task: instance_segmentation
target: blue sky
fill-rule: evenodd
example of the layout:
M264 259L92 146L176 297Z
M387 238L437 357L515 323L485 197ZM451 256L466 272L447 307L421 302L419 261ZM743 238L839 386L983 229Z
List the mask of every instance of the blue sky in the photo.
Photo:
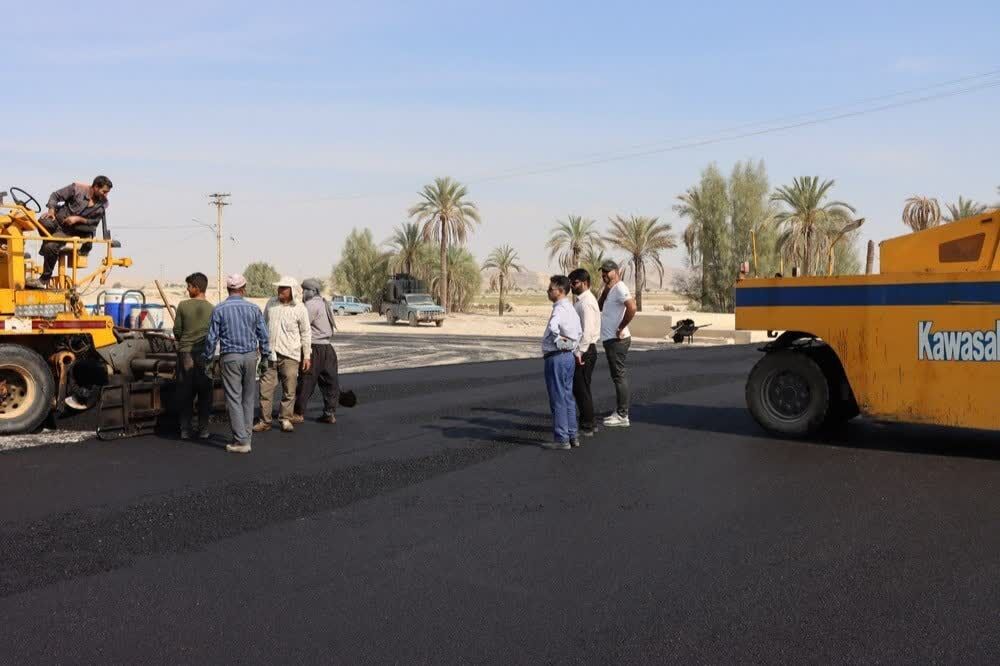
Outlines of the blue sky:
M109 220L135 261L135 276L179 278L195 269L214 274L214 240L189 220L213 220L205 194L220 190L233 192L226 223L238 241L227 246L227 272L264 257L285 273L327 275L351 227L368 226L381 241L402 221L420 186L439 174L467 181L485 220L469 245L480 258L504 241L516 246L528 268L548 270L544 241L554 220L574 212L603 222L615 213L657 215L682 229L670 206L711 161L727 172L737 159L764 159L774 185L810 174L837 179L835 193L866 216L865 239L899 235L902 200L915 192L953 201L960 195L989 202L1000 199L998 110L1000 87L830 123L584 167L494 180L488 178L656 143L668 146L691 136L720 136L720 131L1000 69L995 30L1000 23L1000 2L685 3L509 2L340 3L286 2L257 8L240 2L180 2L168 4L38 2L6 16L3 111L7 179L42 198L61 184L103 173L115 181ZM681 266L680 252L671 252L666 262Z

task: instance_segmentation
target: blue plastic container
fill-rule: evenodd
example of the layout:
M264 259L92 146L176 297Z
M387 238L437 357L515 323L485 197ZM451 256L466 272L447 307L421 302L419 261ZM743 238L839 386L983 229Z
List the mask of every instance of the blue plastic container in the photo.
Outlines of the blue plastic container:
M115 326L122 327L130 327L132 310L142 306L145 299L143 293L137 290L117 289L108 289L104 294L104 313L111 318Z

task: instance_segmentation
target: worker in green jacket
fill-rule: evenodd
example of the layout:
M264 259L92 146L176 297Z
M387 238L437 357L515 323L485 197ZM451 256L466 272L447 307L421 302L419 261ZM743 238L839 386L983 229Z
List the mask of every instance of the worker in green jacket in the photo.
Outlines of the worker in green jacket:
M180 434L182 439L191 439L193 417L192 412L196 397L198 420L196 431L200 440L209 438L209 418L212 407L213 382L205 370L205 343L214 306L205 298L208 282L206 274L196 272L186 278L187 291L190 298L177 305L173 331L178 347L177 386L180 420Z

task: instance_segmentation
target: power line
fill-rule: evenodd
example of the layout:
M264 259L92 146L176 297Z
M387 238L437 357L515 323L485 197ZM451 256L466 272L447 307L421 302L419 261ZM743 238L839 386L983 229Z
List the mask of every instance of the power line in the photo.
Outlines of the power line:
M528 166L470 180L468 184L478 184L506 180L519 177L545 174L611 162L688 149L759 136L861 116L976 92L1000 86L1000 80L993 78L1000 74L1000 68L985 73L963 77L930 85L862 99L854 102L776 118L766 121L744 123L716 131L701 138L697 136L637 145L610 152L592 154L575 160L552 163L532 167ZM834 114L816 118L812 116L907 95L955 86L959 84L982 79L987 79L982 83L962 88ZM393 195L399 192L379 193L321 198L328 201L344 201ZM738 130L762 126L762 129L743 131ZM808 118L797 122L787 122L798 118Z
M153 226L145 225L115 225L115 229L126 229L139 231L140 230L173 230L175 229L180 230L194 228L200 226L199 225L191 225L151 225Z
M768 126L802 118L807 118L818 114L849 109L864 104L869 104L906 95L921 93L936 89L955 86L961 83L994 77L1000 75L1000 68L985 73L972 75L924 86L901 90L890 93L860 99L850 102L824 107L806 112L802 112L770 119L744 123L712 131L710 135L733 132L761 126ZM695 134L668 140L662 140L651 143L645 143L622 147L616 150L582 155L575 159L580 160L598 158L627 151L649 149L667 144L690 141L706 137L706 134ZM535 170L549 166L535 164L512 169L497 175L485 177L469 183L481 182L511 174L520 173L526 169ZM562 162L550 163L550 166L558 166Z
M223 244L222 240L223 236L223 208L231 204L227 200L231 195L228 193L214 193L208 196L212 200L210 205L214 205L217 210L217 221L215 226L217 250L217 277L218 299L221 304L223 297Z
M552 167L482 178L469 183L492 182L517 177L544 174L576 168L699 147L741 139L764 135L851 118L965 94L1000 86L1000 80L959 90L936 94L835 115L730 135L703 139L656 148L634 151L606 157L565 163Z

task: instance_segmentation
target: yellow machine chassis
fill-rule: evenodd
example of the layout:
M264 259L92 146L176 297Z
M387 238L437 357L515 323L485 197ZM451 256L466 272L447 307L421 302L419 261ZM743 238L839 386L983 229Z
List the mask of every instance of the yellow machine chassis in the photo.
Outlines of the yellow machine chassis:
M737 329L799 332L822 339L837 355L861 412L879 419L1000 430L1000 411L996 405L996 389L1000 384L1000 254L998 250L1000 215L991 213L881 243L881 274L856 276L744 279L736 285L736 325Z

